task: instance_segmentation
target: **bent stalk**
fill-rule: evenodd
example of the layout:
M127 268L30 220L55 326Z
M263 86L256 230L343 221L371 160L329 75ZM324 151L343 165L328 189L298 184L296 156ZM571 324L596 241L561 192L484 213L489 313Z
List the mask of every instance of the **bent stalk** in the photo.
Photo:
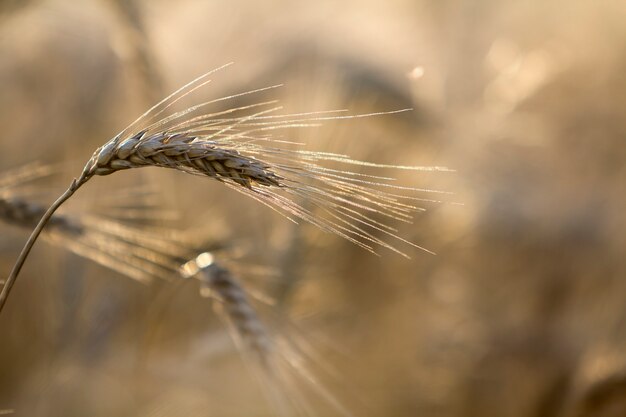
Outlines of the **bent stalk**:
M79 187L88 179L81 175L80 179L74 179L69 187L47 210L31 234L20 254L11 272L4 285L0 294L0 313L1 313L11 290L23 265L35 242L43 229L54 213L66 200L70 198Z

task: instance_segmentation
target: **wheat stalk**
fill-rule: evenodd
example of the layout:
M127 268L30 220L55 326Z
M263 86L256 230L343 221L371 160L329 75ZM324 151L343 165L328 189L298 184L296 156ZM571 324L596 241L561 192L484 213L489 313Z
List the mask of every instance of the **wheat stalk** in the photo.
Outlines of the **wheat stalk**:
M132 72L133 79L137 85L137 90L145 106L162 96L162 80L146 28L141 6L137 0L104 0L105 5L110 9L114 27L110 35L117 38L116 42L122 44L124 49L119 52L119 57Z
M372 167L419 170L446 170L439 167L388 166L353 160L344 155L289 148L290 143L271 136L275 131L289 128L318 125L321 121L370 116L375 115L341 116L334 112L281 115L272 114L280 109L271 101L210 113L200 113L208 105L267 90L275 86L246 92L202 103L158 119L167 109L186 96L211 81L207 77L224 66L195 79L158 103L112 139L94 152L80 176L72 181L69 187L43 214L24 247L0 294L0 312L35 241L54 212L84 184L95 176L108 175L121 170L152 166L170 168L215 179L281 213L293 221L301 219L342 237L374 253L374 245L384 247L407 256L378 235L385 235L418 248L422 248L397 236L397 230L375 217L410 222L413 212L421 209L409 201L425 199L401 194L408 191L432 191L394 185L392 178L368 175L325 167L324 163L331 162ZM313 208L306 208L296 202L304 197Z

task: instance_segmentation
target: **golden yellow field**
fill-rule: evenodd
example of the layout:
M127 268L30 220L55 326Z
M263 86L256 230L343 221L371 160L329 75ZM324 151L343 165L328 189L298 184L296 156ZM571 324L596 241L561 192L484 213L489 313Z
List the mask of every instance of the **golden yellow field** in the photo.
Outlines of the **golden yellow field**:
M212 117L201 122L210 140L265 141L272 134L271 147L300 146L315 153L326 171L307 165L313 153L275 153L283 165L255 166L265 161L255 144L222 152L218 165L198 165L168 143L176 129L161 129L156 138L160 148L148 163L137 156L133 166L155 164L162 155L176 159L176 170L154 167L94 176L55 215L31 252L0 315L0 414L13 417L626 417L626 5L621 1L320 0L314 1L0 0L0 280L6 280L36 220L79 174L96 149L114 137L148 108L194 78L228 63L234 63L210 76L211 82L176 103L168 111L279 84L281 87L214 102L201 110ZM280 185L298 207L291 215L335 219L335 234L320 229L304 219L295 224L251 197ZM375 245L389 243L409 257L376 247L376 255L338 235L351 228L358 242ZM426 209L412 213L412 222L400 222L404 209L391 194L415 196L406 204ZM282 180L302 170L320 189ZM131 157L97 162L101 170L130 165ZM176 171L209 168L212 179ZM409 166L449 167L452 171L400 169ZM386 166L357 165L331 153ZM262 115L256 103L282 107ZM205 282L193 274L207 267ZM325 186L334 186L332 207ZM356 206L342 199L361 198ZM369 235L355 228L369 225Z

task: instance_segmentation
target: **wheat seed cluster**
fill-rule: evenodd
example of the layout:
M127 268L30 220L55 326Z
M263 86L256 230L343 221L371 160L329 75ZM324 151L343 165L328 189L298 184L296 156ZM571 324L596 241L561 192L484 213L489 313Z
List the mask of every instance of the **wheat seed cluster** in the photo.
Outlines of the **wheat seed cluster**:
M166 132L160 132L152 134L142 131L137 134L124 139L117 137L96 151L85 168L83 176L87 178L94 175L108 175L121 170L151 166L170 168L207 176L222 182L230 182L250 189L253 184L280 187L282 178L271 171L269 166L253 158L244 156L239 151L220 148L218 143L184 133L170 134Z

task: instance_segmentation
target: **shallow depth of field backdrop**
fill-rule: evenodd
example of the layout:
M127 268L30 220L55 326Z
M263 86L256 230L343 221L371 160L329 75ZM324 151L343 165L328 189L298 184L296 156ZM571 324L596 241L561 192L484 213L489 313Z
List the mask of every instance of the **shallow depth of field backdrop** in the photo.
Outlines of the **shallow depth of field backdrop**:
M277 94L288 113L347 108L354 114L412 108L413 112L360 120L327 122L322 128L293 130L290 135L314 149L346 153L358 159L401 165L445 165L456 173L396 172L402 185L448 190L444 203L430 203L411 225L398 225L402 236L438 254L409 250L410 261L385 250L380 258L308 225L294 226L268 209L216 183L169 170L146 168L94 179L66 207L78 213L102 209L123 187L152 187L161 206L181 215L167 225L230 247L243 271L242 280L278 302L261 312L277 331L306 338L315 349L324 385L358 416L532 417L551 416L626 416L626 31L626 6L623 1L543 1L505 2L493 0L277 1L4 0L0 2L0 171L37 161L62 165L61 171L38 191L36 200L49 203L77 173L93 151L161 97L207 70L234 60L235 65L217 75L199 97L213 98L284 82ZM40 240L31 255L0 319L0 409L15 409L15 416L270 416L258 387L210 306L191 283L142 285ZM28 232L0 223L0 269L6 277Z

